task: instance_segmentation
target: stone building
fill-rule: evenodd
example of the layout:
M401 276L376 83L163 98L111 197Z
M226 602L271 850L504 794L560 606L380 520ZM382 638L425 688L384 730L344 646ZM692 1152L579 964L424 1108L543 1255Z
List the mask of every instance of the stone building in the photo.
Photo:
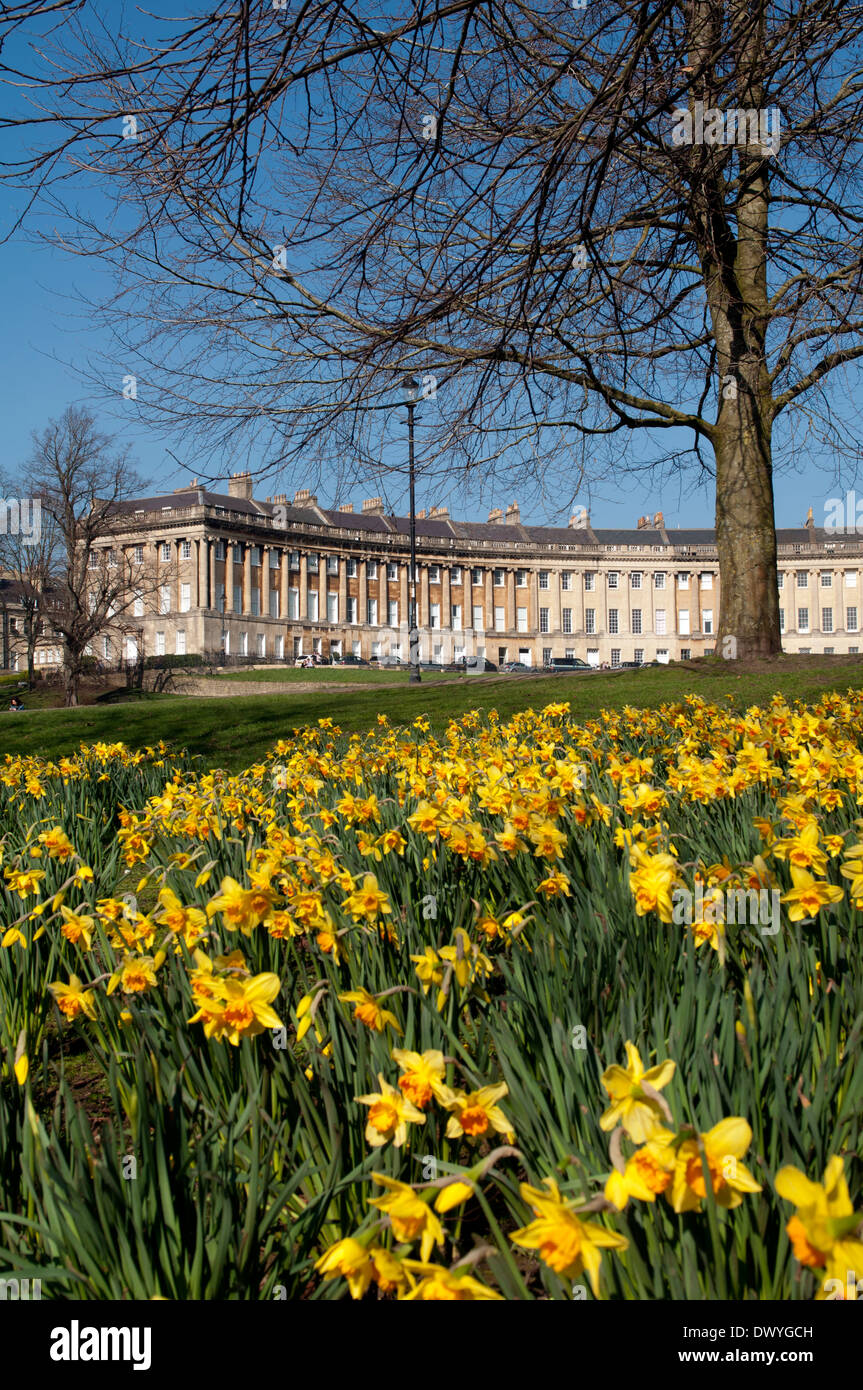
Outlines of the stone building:
M306 654L408 660L409 519L386 514L380 497L336 510L324 509L309 490L256 501L248 472L231 476L226 494L196 485L122 504L107 547L120 547L147 581L124 615L121 628L103 634L94 655L105 660L192 653L258 662L292 661ZM595 529L582 509L563 527L523 525L516 502L481 523L455 520L444 507L417 513L417 599L422 661L447 663L464 655L538 665L551 658L580 657L593 665L686 659L714 652L719 616L719 573L713 529L667 529L662 513L640 518L633 529ZM788 652L859 652L861 539L815 528L811 511L805 526L777 531L784 647Z

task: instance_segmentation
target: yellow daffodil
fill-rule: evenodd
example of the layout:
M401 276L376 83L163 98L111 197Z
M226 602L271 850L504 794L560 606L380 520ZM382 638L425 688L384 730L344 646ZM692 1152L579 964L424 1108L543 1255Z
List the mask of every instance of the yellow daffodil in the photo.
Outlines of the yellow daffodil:
M421 1261L427 1261L435 1244L442 1248L444 1240L443 1228L429 1204L414 1192L410 1186L375 1171L372 1175L374 1181L386 1189L386 1195L369 1199L369 1203L387 1215L397 1240L406 1243L421 1242Z
M575 1280L586 1270L595 1295L599 1296L599 1278L602 1249L624 1250L629 1246L626 1238L598 1223L585 1220L576 1213L572 1204L562 1198L555 1180L546 1178L547 1191L521 1183L520 1190L523 1199L533 1210L537 1219L512 1234L510 1240L520 1247L537 1251L542 1261L561 1276Z
M365 1133L366 1141L373 1147L379 1147L392 1140L394 1147L399 1149L406 1141L408 1123L423 1124L425 1116L405 1097L379 1074L380 1091L356 1097L357 1102L370 1107Z
M497 1105L497 1101L508 1094L508 1086L503 1082L467 1093L453 1090L442 1084L437 1085L436 1094L441 1105L450 1112L446 1133L447 1138L465 1137L475 1142L496 1132L502 1134L510 1144L515 1141L515 1134L510 1122Z
M645 1071L640 1054L634 1044L627 1040L626 1044L627 1068L614 1064L605 1070L601 1078L602 1084L611 1097L612 1103L600 1118L600 1126L605 1131L611 1131L619 1123L634 1142L640 1144L649 1139L665 1115L662 1103L643 1089L645 1085L658 1093L670 1082L676 1070L676 1062L669 1060Z
M670 1199L674 1210L679 1213L699 1209L707 1191L702 1162L702 1151L709 1172L714 1202L722 1208L734 1208L742 1202L744 1194L753 1194L762 1190L746 1167L739 1160L751 1144L752 1132L748 1123L740 1117L731 1117L721 1121L710 1130L697 1137L687 1138L676 1147L674 1173Z

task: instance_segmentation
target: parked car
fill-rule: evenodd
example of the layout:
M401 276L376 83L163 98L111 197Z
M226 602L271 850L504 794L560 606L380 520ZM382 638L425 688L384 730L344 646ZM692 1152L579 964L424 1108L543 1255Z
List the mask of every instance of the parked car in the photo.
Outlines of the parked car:
M594 669L587 662L580 658L554 658L543 668L547 671L553 673L562 673Z
M333 664L340 665L362 667L368 667L369 661L351 654L346 654L333 659Z
M500 671L504 673L527 674L542 674L542 668L532 666L522 662L516 661L501 664Z
M486 658L473 657L463 657L448 664L443 669L448 672L469 674L476 674L482 672L494 672L498 669L496 665Z

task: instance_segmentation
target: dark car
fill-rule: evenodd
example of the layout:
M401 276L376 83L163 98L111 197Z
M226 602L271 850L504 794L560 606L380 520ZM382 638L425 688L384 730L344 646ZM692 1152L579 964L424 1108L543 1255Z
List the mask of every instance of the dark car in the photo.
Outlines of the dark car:
M496 665L487 659L475 657L463 657L448 664L443 668L446 672L472 674L483 672L493 672L497 671Z
M501 665L500 671L504 673L529 674L542 674L541 668L528 665L522 662L515 661L511 662L507 662Z
M553 673L562 673L596 669L590 666L587 662L579 658L554 658L543 668L547 671Z
M344 665L362 667L369 667L369 661L351 654L346 654L333 660L335 665Z

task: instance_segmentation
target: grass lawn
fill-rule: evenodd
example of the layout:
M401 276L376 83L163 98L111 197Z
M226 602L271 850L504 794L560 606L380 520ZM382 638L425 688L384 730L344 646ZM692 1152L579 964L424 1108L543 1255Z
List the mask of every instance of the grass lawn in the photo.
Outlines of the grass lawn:
M82 742L120 740L135 748L162 740L200 756L204 764L235 770L249 765L289 731L328 716L348 732L368 729L383 712L396 724L427 714L436 730L468 709L495 709L505 718L524 708L568 700L577 719L594 716L602 707L655 706L695 693L711 701L730 696L736 708L767 702L778 691L788 699L815 700L826 690L863 686L863 666L858 659L787 657L746 671L717 660L632 672L563 676L513 676L473 678L454 685L344 691L242 696L231 699L158 696L132 702L0 715L0 753L32 753L56 758L75 749Z

